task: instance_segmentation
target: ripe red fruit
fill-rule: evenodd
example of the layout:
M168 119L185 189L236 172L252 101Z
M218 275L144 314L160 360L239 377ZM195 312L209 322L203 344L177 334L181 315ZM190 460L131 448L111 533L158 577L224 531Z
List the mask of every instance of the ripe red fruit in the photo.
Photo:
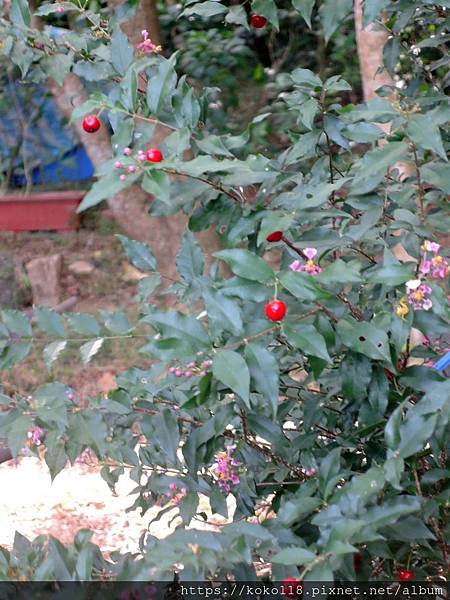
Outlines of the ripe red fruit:
M283 580L282 583L282 587L281 591L282 595L288 598L297 598L303 595L303 585L299 579L291 577Z
M268 319L272 321L281 321L285 317L287 310L286 305L283 301L277 300L272 300L266 304L265 309L265 314Z
M250 18L250 23L253 27L258 29L261 28L265 27L267 23L267 19L263 16L255 14L252 14Z
M361 570L362 562L362 554L358 552L353 554L353 565L355 572L359 572Z
M277 242L281 240L283 235L283 232L281 231L275 231L266 236L266 240L269 242Z
M161 152L158 148L150 148L146 153L146 157L147 161L152 162L160 162L163 160L163 156Z
M408 570L402 570L398 572L398 577L399 581L409 581L415 578L415 573L412 571Z
M82 126L84 130L88 133L93 133L99 130L101 123L99 119L94 115L88 115L83 119L82 124Z

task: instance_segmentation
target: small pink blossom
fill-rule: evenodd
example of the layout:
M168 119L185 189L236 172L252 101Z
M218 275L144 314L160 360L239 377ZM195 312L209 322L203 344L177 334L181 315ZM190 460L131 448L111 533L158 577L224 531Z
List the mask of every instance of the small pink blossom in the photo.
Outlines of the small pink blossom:
M130 173L135 173L137 169L138 168L134 165L130 165L127 170Z
M419 279L415 280L411 280L406 283L407 295L408 302L412 306L413 310L424 310L428 311L432 306L432 301L428 296L432 293L432 289L427 285Z
M303 252L310 260L314 259L317 253L317 249L313 248L305 248Z
M117 160L114 164L114 168L119 169L123 167L121 166L123 166L121 162Z
M127 147L123 150L123 154L126 156L130 156L132 153L132 152L131 148Z
M228 445L225 452L222 451L216 454L216 461L211 468L211 470L217 478L217 483L220 489L226 493L230 492L232 487L237 485L241 482L238 473L239 462L232 456L232 454L236 446L234 445Z
M43 429L37 426L33 426L30 431L29 430L27 436L31 443L32 444L36 446L40 446L42 442L42 438L44 434L45 433Z
M161 51L161 45L155 45L148 36L149 36L147 30L142 30L141 34L144 40L135 47L144 54L157 53Z
M305 272L313 276L318 274L323 270L318 265L314 263L314 258L317 254L317 249L313 248L305 248L303 252L308 259L305 264L298 260L294 261L290 266L290 269L296 272Z
M119 177L120 181L124 181L126 180L126 176L125 174L121 174Z
M422 247L425 252L432 252L436 255L440 248L440 244L426 240L423 245Z

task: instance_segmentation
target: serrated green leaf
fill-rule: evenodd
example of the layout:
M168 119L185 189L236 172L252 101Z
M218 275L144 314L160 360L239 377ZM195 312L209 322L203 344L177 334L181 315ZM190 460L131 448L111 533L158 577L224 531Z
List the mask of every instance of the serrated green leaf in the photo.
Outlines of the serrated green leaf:
M154 271L156 268L156 259L150 247L146 244L142 242L130 239L123 235L117 234L117 236L121 242L131 263L138 269L144 271Z
M25 314L17 310L8 309L1 311L2 319L4 324L10 332L16 335L23 337L31 337L32 333L31 326L29 320Z
M89 336L96 336L100 333L100 328L98 323L96 319L93 315L85 313L66 313L66 317L69 324L72 329L78 333L82 335Z
M80 347L80 352L83 364L86 365L88 364L93 356L98 353L101 348L103 344L104 340L103 338L98 338L88 342L84 344Z
M67 341L56 341L49 344L44 348L43 353L44 362L49 370L54 362L56 361L60 353L65 349L67 345Z
M65 337L65 331L64 322L60 315L55 311L44 307L36 306L34 309L34 314L38 327L45 333L52 336L61 337Z

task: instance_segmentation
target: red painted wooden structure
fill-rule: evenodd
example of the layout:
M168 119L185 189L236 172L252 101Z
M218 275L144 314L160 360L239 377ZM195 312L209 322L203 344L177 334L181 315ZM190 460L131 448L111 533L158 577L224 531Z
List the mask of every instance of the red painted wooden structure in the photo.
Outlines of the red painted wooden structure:
M76 210L86 191L67 191L57 192L43 192L33 193L27 196L20 194L11 194L0 196L0 230L7 231L34 231L53 230L60 231L77 229L79 225L79 220Z

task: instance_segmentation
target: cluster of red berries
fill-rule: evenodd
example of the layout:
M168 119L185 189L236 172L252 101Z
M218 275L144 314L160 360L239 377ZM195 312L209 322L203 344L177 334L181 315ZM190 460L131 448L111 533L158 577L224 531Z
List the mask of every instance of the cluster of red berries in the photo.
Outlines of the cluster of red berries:
M207 371L212 367L213 361L209 359L199 363L193 361L183 366L183 365L175 367L174 366L169 368L169 373L174 375L177 377L187 377L198 376L202 377L206 375Z
M287 310L286 304L280 300L274 299L267 303L265 307L265 314L267 318L272 321L277 322L283 320L286 314ZM281 241L283 236L283 231L275 231L266 236L266 240L272 243Z

